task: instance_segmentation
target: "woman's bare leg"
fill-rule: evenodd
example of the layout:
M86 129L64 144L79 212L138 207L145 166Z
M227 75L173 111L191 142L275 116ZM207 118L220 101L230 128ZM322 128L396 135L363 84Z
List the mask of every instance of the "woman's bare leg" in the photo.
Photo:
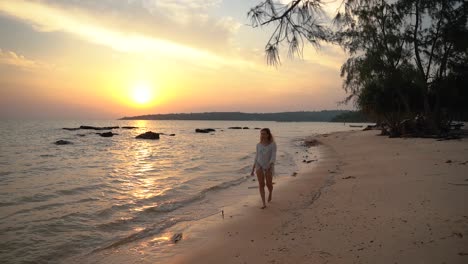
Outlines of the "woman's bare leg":
M265 197L265 189L264 191L265 183L265 176L263 171L261 168L256 170L257 178L258 179L260 195L262 200L263 206L261 209L262 209L266 208Z
M272 178L272 170L267 170L265 174L265 177L266 185L269 191L268 202L271 202L272 198L273 185Z

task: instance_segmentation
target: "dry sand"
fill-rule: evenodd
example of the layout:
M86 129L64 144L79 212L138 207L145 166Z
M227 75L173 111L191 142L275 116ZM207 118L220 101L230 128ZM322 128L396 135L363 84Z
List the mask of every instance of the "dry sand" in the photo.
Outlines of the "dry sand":
M335 133L317 137L323 144L319 147L326 153L314 168L300 173L286 184L275 187L273 201L266 210L259 209L260 202L258 197L258 206L245 207L242 217L237 217L233 220L226 214L228 220L207 233L206 238L196 242L184 241L176 246L190 245L184 253L172 259L174 263L468 263L468 140L437 141L433 139L392 139L378 136L376 131Z

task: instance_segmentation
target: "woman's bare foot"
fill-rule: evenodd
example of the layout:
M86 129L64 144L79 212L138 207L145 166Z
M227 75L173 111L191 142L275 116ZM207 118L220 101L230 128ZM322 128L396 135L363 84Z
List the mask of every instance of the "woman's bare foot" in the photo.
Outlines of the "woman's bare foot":
M272 194L270 191L268 198L268 202L271 202L272 198Z
M263 209L264 209L268 206L264 205L264 206L260 208Z

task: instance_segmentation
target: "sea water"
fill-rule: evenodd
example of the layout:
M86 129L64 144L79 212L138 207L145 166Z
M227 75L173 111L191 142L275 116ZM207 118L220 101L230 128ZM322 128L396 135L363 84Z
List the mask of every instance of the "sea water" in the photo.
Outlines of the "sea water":
M139 239L155 236L182 221L196 221L221 209L203 205L208 193L215 196L246 181L252 167L256 144L259 140L259 128L270 127L278 146L277 163L275 169L276 177L286 177L299 168L302 161L296 154L301 146L301 139L310 135L335 131L350 130L349 126L338 123L305 122L293 123L242 121L163 121L82 120L78 121L1 121L0 129L0 263L62 263L64 259L130 243ZM112 129L117 135L107 139L95 133L104 131L85 130L67 131L63 127L78 127L82 125L102 126L136 126L136 129ZM135 136L148 131L164 133L159 140L139 140ZM215 132L205 134L195 133L195 128L215 128ZM66 140L72 143L68 145L55 145L56 140ZM227 129L235 126L247 127L250 129Z

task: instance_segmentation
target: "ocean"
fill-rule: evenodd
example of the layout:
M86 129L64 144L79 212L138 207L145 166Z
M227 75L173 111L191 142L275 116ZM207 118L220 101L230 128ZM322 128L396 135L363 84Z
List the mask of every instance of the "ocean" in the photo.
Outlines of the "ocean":
M78 120L74 121L1 121L0 129L0 263L70 263L65 260L117 247L150 237L155 237L181 222L194 222L220 211L223 204L215 201L217 196L228 190L234 189L248 180L255 153L255 146L259 139L259 131L253 128L269 127L274 135L278 149L275 177L289 177L302 166L301 143L304 138L311 135L354 129L341 123L303 122L223 121L165 121ZM112 129L118 135L106 138L95 133L104 131L85 130L67 131L63 127L79 127L80 125L99 126L137 126L137 129ZM141 140L134 137L147 131L164 133L159 140ZM205 134L195 133L195 128L215 128L215 132ZM72 143L68 145L55 145L56 140L66 140ZM250 129L227 129L236 126Z

